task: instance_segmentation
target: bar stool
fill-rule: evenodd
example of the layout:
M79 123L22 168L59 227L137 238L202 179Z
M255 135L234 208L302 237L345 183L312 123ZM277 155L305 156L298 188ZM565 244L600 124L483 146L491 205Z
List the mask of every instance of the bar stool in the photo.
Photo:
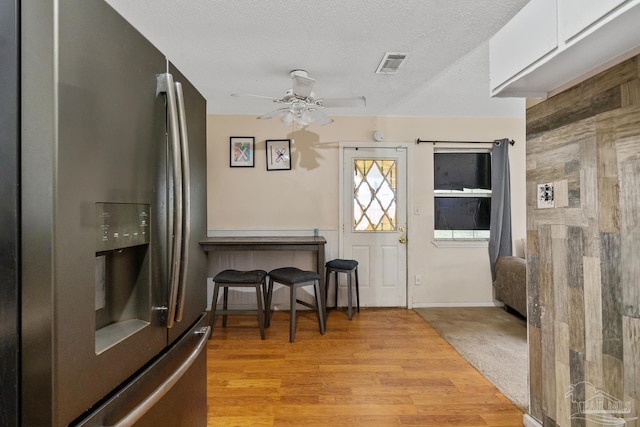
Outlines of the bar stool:
M214 288L210 318L211 334L209 340L213 336L213 332L216 315L223 315L222 327L226 327L227 314L248 315L257 315L257 318L260 331L261 339L265 340L265 326L264 317L263 300L266 296L266 271L262 270L241 271L228 269L219 273L213 278L214 284ZM256 294L257 310L228 310L228 290L230 287L239 288L255 288ZM217 304L219 288L223 287L223 310L217 310Z
M271 305L274 282L290 287L290 334L289 338L290 342L294 342L296 327L296 304L298 303L313 309L317 311L320 333L325 335L324 310L322 302L322 296L319 284L320 277L319 274L313 271L306 271L293 267L285 267L272 270L269 273L269 283L267 295L266 312L266 326L269 327L271 314ZM296 289L300 287L308 286L311 285L314 287L315 301L315 305L309 303L296 298Z
M335 284L335 303L334 305L337 309L338 303L338 273L347 273L348 304L348 319L352 321L352 275L355 274L355 284L357 308L357 312L359 313L359 291L358 268L358 263L356 260L340 259L335 259L326 263L325 302L328 296L331 273L334 272Z

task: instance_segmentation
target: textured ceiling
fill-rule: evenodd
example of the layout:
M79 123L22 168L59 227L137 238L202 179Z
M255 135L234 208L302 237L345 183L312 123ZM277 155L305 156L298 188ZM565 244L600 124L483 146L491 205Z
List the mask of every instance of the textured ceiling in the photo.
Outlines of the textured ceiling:
M488 40L529 1L526 0L187 0L106 0L177 65L206 97L210 114L263 114L277 107L268 100L258 98L230 97L231 91L279 98L291 85L290 69L305 69L316 81L314 91L319 98L367 96L366 108L326 110L331 115L472 116L481 117L524 117L524 100L489 98ZM408 59L396 75L376 75L375 71L384 52L409 52Z

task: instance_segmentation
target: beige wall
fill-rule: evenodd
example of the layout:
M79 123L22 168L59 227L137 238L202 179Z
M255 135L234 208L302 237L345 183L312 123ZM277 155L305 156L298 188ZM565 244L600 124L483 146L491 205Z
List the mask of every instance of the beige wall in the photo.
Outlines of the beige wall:
M416 138L442 140L476 140L489 141L505 137L517 141L511 149L512 199L514 241L519 242L526 234L525 209L525 119L444 118L347 116L334 117L335 123L325 126L310 125L307 129L293 129L285 126L278 120L258 120L253 116L231 116L209 115L208 120L208 234L232 233L237 234L290 233L311 235L314 228L319 228L328 241L327 259L338 257L339 199L339 142L372 142L373 130L382 130L386 141L374 144L391 145L395 142L415 142ZM433 145L424 143L413 146L409 166L409 238L408 293L415 306L477 304L490 304L493 300L487 252L487 248L438 248L433 245ZM266 171L265 139L292 139L292 171ZM255 168L229 168L229 136L254 136L256 140ZM422 276L422 285L415 287L413 277L418 274ZM415 215L414 207L419 207L420 215Z

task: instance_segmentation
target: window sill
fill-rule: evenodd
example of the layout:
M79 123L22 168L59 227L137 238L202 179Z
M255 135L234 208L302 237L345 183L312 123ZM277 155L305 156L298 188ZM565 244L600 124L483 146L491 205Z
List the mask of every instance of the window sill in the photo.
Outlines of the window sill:
M439 247L477 247L488 248L488 239L434 239L432 242L434 246Z

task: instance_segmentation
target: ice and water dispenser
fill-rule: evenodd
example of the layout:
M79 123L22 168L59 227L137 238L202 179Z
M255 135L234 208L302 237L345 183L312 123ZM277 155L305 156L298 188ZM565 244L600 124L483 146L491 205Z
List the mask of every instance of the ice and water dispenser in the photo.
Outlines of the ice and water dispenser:
M150 237L150 206L146 204L112 203L96 203L97 225L96 229L95 304L96 334L96 353L99 354L148 325L150 321L150 251L149 247Z

